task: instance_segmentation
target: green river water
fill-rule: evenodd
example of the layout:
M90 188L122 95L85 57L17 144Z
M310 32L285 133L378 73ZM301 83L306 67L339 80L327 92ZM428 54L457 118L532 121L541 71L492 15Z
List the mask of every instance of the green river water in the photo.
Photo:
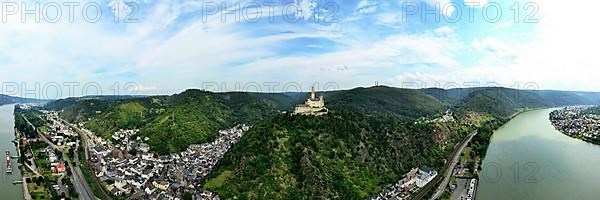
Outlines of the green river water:
M16 146L11 141L15 139L14 132L14 117L13 113L14 109L14 105L5 105L0 107L0 149L2 153L2 157L1 161L2 165L0 174L1 178L0 183L0 199L15 200L23 199L22 187L20 184L14 185L13 181L17 180L21 180L21 174L18 168L17 160L12 158L12 163L13 173L9 174L5 173L5 151L7 150L11 151L11 155L16 155Z
M542 200L555 199L600 199L600 146L573 139L561 133L554 128L549 120L549 113L554 109L544 109L522 113L514 118L495 132L483 163L483 168L477 196L478 200L497 199L538 199Z

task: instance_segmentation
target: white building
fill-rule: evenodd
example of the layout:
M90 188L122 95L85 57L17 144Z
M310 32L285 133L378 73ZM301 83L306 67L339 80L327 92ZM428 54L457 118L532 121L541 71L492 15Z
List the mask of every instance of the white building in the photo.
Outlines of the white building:
M425 186L426 185L437 176L437 171L436 171L425 166L424 166L419 169L419 175L417 176L416 185L421 188Z

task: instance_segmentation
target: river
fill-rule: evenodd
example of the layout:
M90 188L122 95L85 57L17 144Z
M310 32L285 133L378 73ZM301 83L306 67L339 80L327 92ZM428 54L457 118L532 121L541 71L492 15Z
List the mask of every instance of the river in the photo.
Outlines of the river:
M2 169L0 173L1 178L0 185L0 199L10 199L12 200L23 199L23 193L21 184L15 185L12 182L16 180L21 180L21 173L18 168L17 159L12 159L13 174L9 174L5 173L5 151L10 150L12 155L16 155L16 147L12 141L15 138L14 133L14 105L4 105L0 107L0 149L2 153Z
M584 142L567 136L554 129L549 120L549 113L554 109L545 109L521 113L496 131L492 138L483 163L483 169L477 196L477 200L500 199L600 199L600 146Z

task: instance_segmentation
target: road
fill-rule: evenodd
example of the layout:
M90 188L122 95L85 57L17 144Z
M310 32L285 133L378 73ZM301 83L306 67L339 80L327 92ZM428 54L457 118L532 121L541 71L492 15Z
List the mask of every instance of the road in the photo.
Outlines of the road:
M96 199L91 189L87 183L79 167L77 166L73 167L72 162L67 162L72 173L71 180L75 188L75 191L79 194L79 198L85 200L94 200ZM31 126L36 130L42 140L55 149L60 149L60 148L47 139L26 117L22 115L22 116L27 122ZM75 151L75 162L79 163L78 155ZM68 156L63 156L63 158L68 158Z
M79 199L88 200L94 200L96 199L84 178L83 174L80 169L81 168L75 167L73 167L72 164L68 164L72 172L72 183L79 195Z
M79 157L79 153L77 152L80 148L76 148L75 157L77 163L87 162L88 159L89 161L89 148L94 145L90 135L87 134L91 134L64 120L60 118L59 119L60 121L65 124L72 128L77 132L82 140L83 147L85 155L85 160L80 162ZM110 199L109 194L107 194L105 190L101 190L103 195L99 198L102 199ZM79 177L84 177L78 165L75 169ZM84 186L89 188L89 186L86 181ZM97 183L97 181L96 177L93 177ZM99 182L98 183L98 185L102 185ZM84 180L85 182L85 179L81 179Z
M439 199L444 192L449 182L452 175L452 172L460 157L464 149L474 136L478 133L476 131L468 136L468 138L461 143L459 149L456 151L454 151L454 155L452 156L452 160L448 163L450 164L446 169L444 176L444 178L441 183L438 187L433 195L432 195L431 199Z
M65 196L69 196L69 192L67 188L64 184L62 180L63 180L63 179L66 175L66 173L63 173L63 175L60 175L62 176L58 178L57 183L61 192L65 194Z
M46 138L44 134L36 127L30 122L28 118L22 115L21 115L30 126L36 131L40 138L54 149L59 149L60 151L60 148Z

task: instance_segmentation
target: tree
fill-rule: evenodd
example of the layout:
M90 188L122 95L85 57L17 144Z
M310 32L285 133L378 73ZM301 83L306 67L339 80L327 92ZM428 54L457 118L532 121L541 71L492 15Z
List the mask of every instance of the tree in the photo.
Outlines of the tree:
M72 148L69 148L68 154L70 158L74 158L75 149L71 147Z
M35 182L37 185L41 185L42 181L43 183L43 178L41 177L37 177L35 178Z
M186 200L192 200L193 198L192 194L189 192L185 192L183 196L183 199Z

